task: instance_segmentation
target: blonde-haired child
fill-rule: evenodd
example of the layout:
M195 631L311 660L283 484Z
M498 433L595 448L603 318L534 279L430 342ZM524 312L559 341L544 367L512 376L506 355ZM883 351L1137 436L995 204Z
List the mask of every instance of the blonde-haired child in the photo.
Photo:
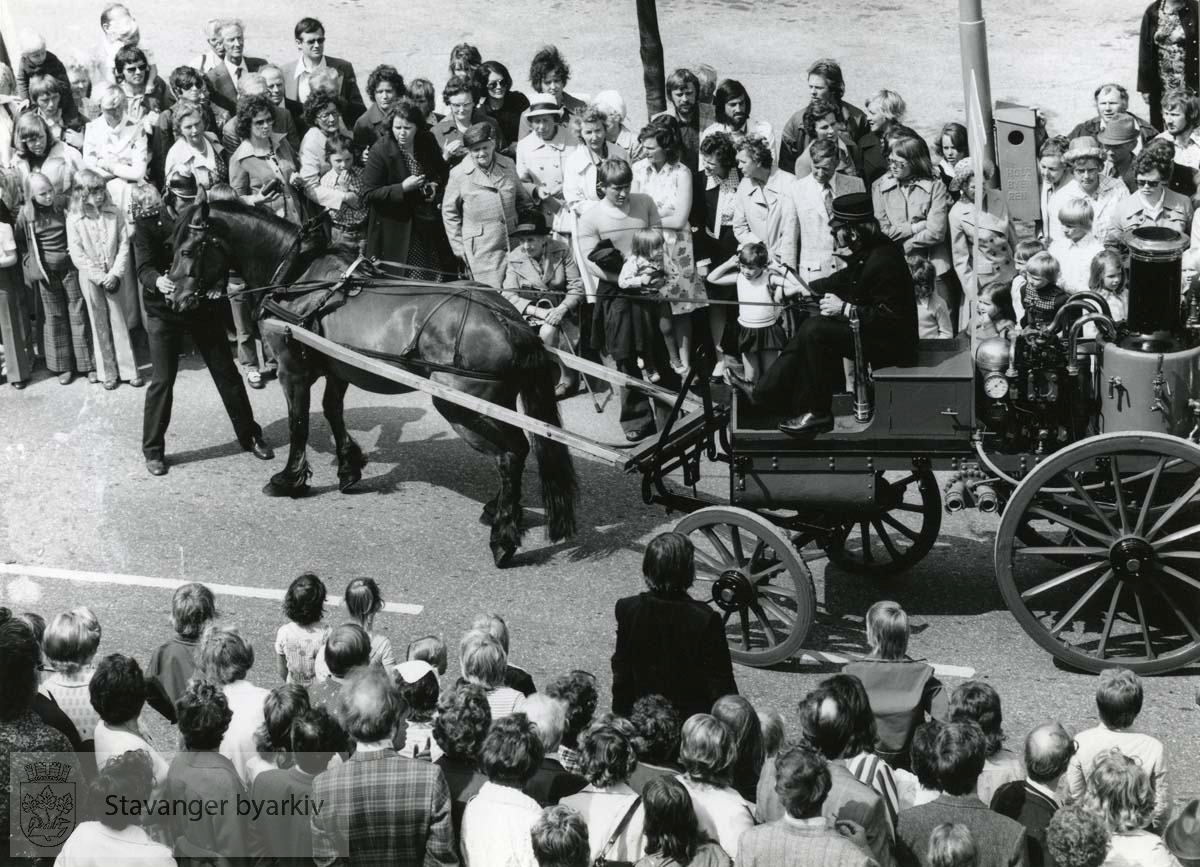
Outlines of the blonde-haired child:
M138 373L130 337L118 297L129 254L130 242L129 229L123 213L112 201L103 179L89 168L76 174L76 185L66 223L68 249L79 276L91 323L95 361L106 390L114 390L123 378L134 388L144 384Z
M1104 297L1108 303L1113 321L1122 323L1128 316L1128 295L1126 283L1126 273L1122 259L1116 252L1106 249L1094 256L1090 267L1089 288Z
M913 281L917 304L918 335L920 339L939 339L952 338L954 334L949 307L941 296L936 293L935 286L937 276L935 267L929 260L922 256L910 254L906 258Z
M1094 210L1088 199L1080 197L1068 200L1061 206L1058 217L1065 236L1050 243L1048 251L1059 263L1061 274L1059 285L1067 292L1072 294L1089 289L1090 266L1094 257L1105 248L1093 233Z
M89 686L94 670L92 663L97 651L102 632L99 622L92 610L85 606L80 606L54 616L47 626L43 638L43 651L54 672L41 684L40 691L51 697L70 719L84 742L93 739L95 728L101 718L91 704Z
M1070 296L1059 287L1060 269L1058 261L1048 252L1042 251L1031 257L1026 266L1026 282L1022 295L1022 303L1025 313L1021 321L1022 326L1041 327L1049 325L1060 307Z
M1023 320L1025 312L1022 301L1027 280L1027 268L1029 260L1038 253L1046 250L1045 244L1037 238L1019 240L1014 251L1014 265L1016 273L1011 282L1011 294L1015 317L1015 321L1019 322Z
M1016 326L1016 317L1013 307L1011 286L1006 282L999 281L986 284L980 289L976 319L974 326L977 340L981 340L1008 335Z
M877 725L875 753L894 768L908 769L910 765L909 748L917 727L924 723L927 715L944 720L948 713L948 702L945 690L928 663L908 657L909 627L907 614L897 602L881 601L871 606L865 617L866 633L870 654L843 667L843 673L858 676L867 692Z
M678 270L666 252L665 237L660 229L646 228L635 231L631 243L631 255L626 259L618 277L618 286L623 290L641 292L657 298L671 281L680 279ZM667 349L672 369L679 373L684 371L674 333L669 304L659 300L654 306L652 318L656 317ZM650 334L645 334L645 350L638 356L650 382L659 382L661 377L656 368L651 349ZM651 313L647 302L635 302L630 306L635 318L634 327L636 333ZM637 341L640 347L643 341Z

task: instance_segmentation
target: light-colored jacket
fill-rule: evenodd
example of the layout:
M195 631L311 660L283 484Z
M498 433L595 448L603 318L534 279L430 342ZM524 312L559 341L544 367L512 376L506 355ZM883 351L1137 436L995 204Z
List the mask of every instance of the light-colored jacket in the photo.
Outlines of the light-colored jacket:
M1145 226L1155 226L1171 228L1187 236L1193 216L1193 205L1187 197L1168 189L1163 189L1163 197L1160 201L1158 208L1152 211L1141 195L1131 195L1119 204L1116 215L1117 229L1122 232Z
M130 245L128 229L123 215L115 206L109 205L102 208L96 217L86 217L78 213L69 213L66 218L68 248L72 261L82 277L98 284L108 277L122 278L128 258Z
M321 130L314 126L307 131L302 139L299 157L299 175L304 184L305 193L310 199L323 207L335 212L341 209L347 191L320 185L320 179L331 167L325 152L327 137ZM343 136L350 137L350 133L340 120L338 129Z
M952 204L945 186L939 179L916 179L905 187L889 174L881 177L872 184L872 199L874 212L884 233L895 240L902 242L906 254L914 252L924 255L933 263L939 277L952 269L948 231L948 212Z
M520 140L516 146L516 173L531 197L535 188L542 189L541 209L548 225L558 232L571 232L571 221L564 205L564 185L567 161L576 148L567 124L560 124L553 139L546 141L533 133Z
M973 278L975 271L979 271L980 286L1000 275L986 256L976 255L975 246L976 239L975 204L964 197L951 207L948 218L953 266L963 287L967 287ZM1017 241L1014 227L1008 213L1006 201L999 190L985 189L984 221L986 226L989 218L1006 233L1011 248L1015 250Z
M1093 233L1103 242L1116 233L1117 213L1120 205L1131 194L1122 180L1101 175L1097 192L1094 197L1086 195L1077 181L1073 179L1052 195L1048 207L1049 224L1046 228L1046 236L1052 241L1066 237L1058 215L1062 206L1072 199L1081 198L1087 199L1093 208Z
M474 279L497 288L502 287L507 256L510 246L509 233L516 228L519 210L530 206L533 202L517 177L514 161L497 153L490 172L484 172L469 156L450 172L442 207L443 222L452 251L470 266Z
M760 187L748 177L742 179L735 198L733 230L739 244L755 241L763 242L773 257L794 268L797 264L797 215L792 188L796 178L790 173L773 166L765 183Z
M843 267L843 262L834 256L835 242L829 227L829 217L825 208L823 190L812 174L797 180L793 186L792 194L798 221L799 237L799 266L800 276L807 281L826 276ZM836 172L830 182L832 198L852 193L860 193L866 191L862 179Z

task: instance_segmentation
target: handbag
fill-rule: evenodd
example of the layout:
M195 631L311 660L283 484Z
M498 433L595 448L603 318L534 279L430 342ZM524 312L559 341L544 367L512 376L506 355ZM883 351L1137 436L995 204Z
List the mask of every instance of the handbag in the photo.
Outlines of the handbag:
M631 804L602 849L593 862L592 867L632 867L633 862L609 860L606 855L612 848L620 836L625 830L632 817L640 805L642 799L639 795Z

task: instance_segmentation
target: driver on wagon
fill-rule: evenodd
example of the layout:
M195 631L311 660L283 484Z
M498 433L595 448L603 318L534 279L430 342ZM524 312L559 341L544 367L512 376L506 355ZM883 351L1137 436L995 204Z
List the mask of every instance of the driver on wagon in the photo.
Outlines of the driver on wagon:
M854 358L854 344L849 318L851 304L857 307L865 358L874 368L915 364L918 338L917 310L911 274L901 247L883 234L874 215L869 193L854 193L833 198L829 226L847 267L808 285L814 300L777 360L753 386L736 375L730 380L757 405L796 408L797 414L778 425L781 431L801 438L833 430L832 398L843 389L845 378L843 358Z
M132 248L146 316L146 326L153 371L145 402L143 428L143 451L148 472L156 476L166 475L165 436L170 420L175 382L184 335L189 335L208 368L243 449L262 460L271 460L275 454L264 441L228 341L221 305L227 304L223 292L219 301L204 299L184 313L170 303L176 287L167 276L172 263L174 237L179 211L193 202L199 190L192 174L174 174L168 182L167 197L165 203L151 184L141 183L132 191L134 226Z

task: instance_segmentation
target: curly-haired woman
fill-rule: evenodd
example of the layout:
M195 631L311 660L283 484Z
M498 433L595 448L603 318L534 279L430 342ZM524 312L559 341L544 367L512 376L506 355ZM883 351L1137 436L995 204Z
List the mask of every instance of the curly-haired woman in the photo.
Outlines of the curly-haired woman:
M383 63L371 71L367 79L366 94L371 103L364 114L355 121L353 132L353 139L356 149L366 152L378 139L386 134L384 121L397 101L407 95L404 79L394 66Z
M1095 762L1089 775L1084 803L1090 811L1103 818L1112 836L1108 863L1123 863L1136 864L1140 867L1177 867L1178 862L1159 836L1148 830L1155 812L1155 789L1148 774L1137 759L1127 756L1114 748L1111 752L1101 755Z
M643 856L645 850L644 829L645 814L640 805L640 796L629 784L630 777L637 765L637 757L632 742L616 726L600 724L592 727L583 735L580 744L584 775L589 784L581 792L562 799L561 803L578 811L586 821L593 862L600 857L617 861L634 861Z
M492 722L490 709L484 688L475 684L463 683L440 694L433 722L433 738L444 754L433 763L442 769L450 792L452 808L452 821L457 839L461 827L463 812L467 804L478 792L488 778L478 770L479 750Z

